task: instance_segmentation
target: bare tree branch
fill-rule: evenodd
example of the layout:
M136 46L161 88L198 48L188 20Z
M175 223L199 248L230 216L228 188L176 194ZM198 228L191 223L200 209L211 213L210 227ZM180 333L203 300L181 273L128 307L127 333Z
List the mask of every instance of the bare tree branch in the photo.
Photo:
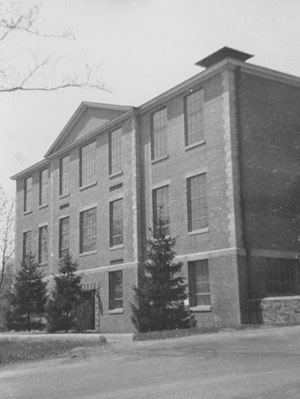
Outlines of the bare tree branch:
M27 58L15 51L15 54L11 57L7 56L0 60L0 93L12 93L18 91L54 91L69 88L76 88L93 89L109 91L99 78L100 66L91 67L78 62L71 62L66 65L72 65L72 69L64 72L64 67L57 66L57 60L53 55L49 54L43 57L39 54L39 60L36 54L30 54L29 57L30 62L26 62ZM4 45L9 36L13 34L18 35L22 38L26 36L35 36L45 41L44 49L47 48L47 39L75 39L74 35L70 33L46 33L40 30L39 23L40 6L30 4L23 2L13 2L8 4L0 2L0 44ZM14 46L16 42L8 42L10 51ZM68 61L66 57L61 57L64 61ZM55 74L51 73L54 69Z
M9 35L16 32L26 33L31 35L35 35L43 38L68 39L73 39L74 41L75 37L72 33L66 32L59 34L45 33L40 31L35 25L38 19L39 14L40 10L40 5L35 5L30 7L22 13L21 7L16 7L15 1L5 13L5 11L1 13L2 15L0 19L0 42L4 40Z

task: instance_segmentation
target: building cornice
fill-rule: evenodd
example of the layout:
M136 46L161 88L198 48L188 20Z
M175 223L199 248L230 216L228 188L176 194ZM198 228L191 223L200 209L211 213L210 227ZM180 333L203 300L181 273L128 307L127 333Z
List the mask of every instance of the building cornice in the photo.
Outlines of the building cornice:
M62 149L55 152L47 156L47 154L45 155L46 159L50 160L58 157L65 153L67 153L73 149L81 146L85 143L89 141L91 141L98 135L104 132L109 130L113 130L116 126L116 125L120 125L123 121L129 118L135 114L136 113L135 108L132 107L131 110L110 121L107 122L101 126L96 128L86 135L79 139L75 142L70 144L70 145L63 147Z
M242 72L250 74L261 77L262 78L276 81L282 83L294 86L295 87L300 87L300 78L294 75L292 75L267 68L259 66L253 64L238 62L234 62L235 66L240 66L242 70Z
M17 180L21 178L23 178L27 175L29 175L34 172L38 170L40 170L50 165L50 164L49 160L45 159L42 160L32 165L18 173L9 178L13 179L11 180Z
M125 113L131 110L133 108L130 106L126 106L110 104L97 103L93 102L81 102L80 104L71 117L67 123L53 143L45 155L45 157L49 156L55 149L64 139L69 132L80 118L85 111L90 108L91 109L93 108L107 110L113 110L123 112Z

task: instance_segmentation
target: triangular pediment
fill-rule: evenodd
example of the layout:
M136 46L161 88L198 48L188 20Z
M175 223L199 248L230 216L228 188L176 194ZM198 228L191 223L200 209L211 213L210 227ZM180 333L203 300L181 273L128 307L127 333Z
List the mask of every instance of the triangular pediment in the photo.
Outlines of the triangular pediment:
M87 103L85 102L80 104L80 105L71 118L65 127L54 142L46 154L46 157L58 151L75 143L91 132L108 122L118 117L124 113L129 111L131 107L115 105L94 103Z

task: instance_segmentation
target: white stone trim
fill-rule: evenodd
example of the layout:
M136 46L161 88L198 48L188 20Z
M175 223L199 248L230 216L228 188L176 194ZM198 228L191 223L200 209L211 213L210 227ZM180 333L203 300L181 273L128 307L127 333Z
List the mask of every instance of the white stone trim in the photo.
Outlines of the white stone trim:
M191 171L186 174L185 173L185 178L186 180L192 177L193 177L203 174L207 173L207 167L203 168Z
M160 188L168 186L172 185L171 184L171 180L169 179L167 180L161 181L157 183L155 183L152 187L152 191L153 191Z
M178 255L174 258L179 261L193 261L202 259L206 259L225 256L236 255L246 255L246 251L242 248L232 247L230 248L225 248L217 250L214 250L202 252L179 255Z
M119 263L121 264L103 266L90 269L85 269L87 270L81 269L77 271L76 270L76 274L84 274L82 275L88 274L92 274L102 272L113 271L122 269L122 270L130 268L137 268L138 264L138 262L129 262L127 263Z
M250 255L252 256L261 257L273 258L292 259L300 259L300 252L292 251L268 250L270 249L251 249L250 251Z

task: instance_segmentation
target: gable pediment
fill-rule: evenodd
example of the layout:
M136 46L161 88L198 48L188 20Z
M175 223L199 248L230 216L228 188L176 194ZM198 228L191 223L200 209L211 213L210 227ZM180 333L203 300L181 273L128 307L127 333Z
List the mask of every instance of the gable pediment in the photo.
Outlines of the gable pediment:
M118 117L131 109L131 107L105 104L89 103L81 103L65 127L50 148L46 154L46 157L66 147L75 143L91 132L108 122Z

